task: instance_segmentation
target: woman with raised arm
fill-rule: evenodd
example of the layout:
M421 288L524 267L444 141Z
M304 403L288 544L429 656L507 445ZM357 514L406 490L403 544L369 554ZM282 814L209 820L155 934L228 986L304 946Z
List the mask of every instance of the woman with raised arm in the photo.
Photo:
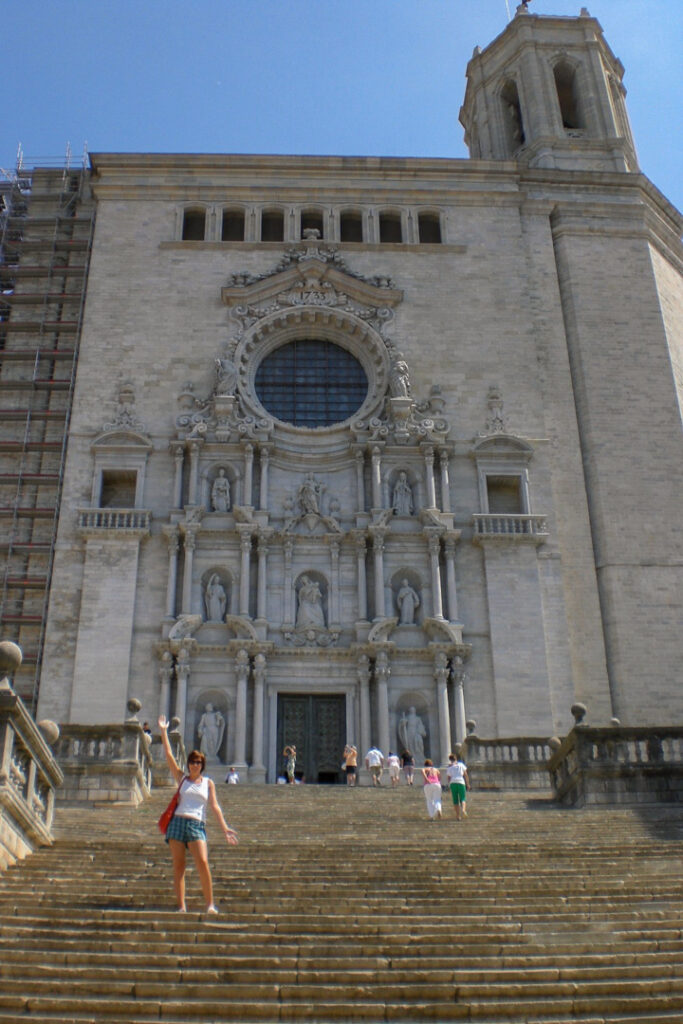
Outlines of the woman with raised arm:
M212 880L209 865L205 823L207 805L212 809L229 845L236 845L238 841L236 833L226 823L216 797L214 781L203 775L206 761L204 754L196 750L191 751L188 757L188 769L186 774L181 770L173 755L168 737L168 720L162 715L158 720L162 743L169 768L179 789L179 801L166 833L166 841L169 845L173 863L174 889L179 912L185 912L185 881L186 849L189 848L199 875L207 913L212 914L218 913L213 901Z

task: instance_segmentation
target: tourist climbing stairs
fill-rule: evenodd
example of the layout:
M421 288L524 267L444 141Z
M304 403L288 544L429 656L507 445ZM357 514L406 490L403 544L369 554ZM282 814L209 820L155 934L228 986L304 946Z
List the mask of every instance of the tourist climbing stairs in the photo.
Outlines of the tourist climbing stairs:
M563 811L546 798L472 792L467 821L457 822L446 801L444 820L428 821L420 789L355 789L308 786L221 786L217 787L228 820L240 833L240 846L231 849L210 822L210 852L219 916L204 915L196 871L188 869L188 913L175 912L169 853L155 824L172 791L163 789L141 807L109 806L57 810L55 844L0 875L0 1024L98 1021L106 1024L286 1022L476 1021L480 1024L539 1022L681 1024L683 1009L683 814L671 808Z

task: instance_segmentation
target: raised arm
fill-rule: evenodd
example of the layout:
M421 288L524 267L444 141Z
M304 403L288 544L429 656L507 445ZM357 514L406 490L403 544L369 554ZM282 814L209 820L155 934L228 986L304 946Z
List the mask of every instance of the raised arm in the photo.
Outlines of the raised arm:
M168 765L176 784L180 783L183 777L183 773L176 761L173 755L168 736L168 721L165 716L161 715L158 720L162 744Z
M209 791L208 804L218 821L227 841L231 845L238 845L238 840L236 832L227 825L222 811L216 796L215 785L213 780L209 779L208 784Z

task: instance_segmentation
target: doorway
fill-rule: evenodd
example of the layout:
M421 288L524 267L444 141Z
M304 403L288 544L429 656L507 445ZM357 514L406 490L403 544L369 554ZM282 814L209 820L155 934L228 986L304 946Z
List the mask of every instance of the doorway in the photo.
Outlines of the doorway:
M284 761L282 754L285 745L295 745L297 749L296 774L297 779L306 783L325 784L338 784L345 780L340 768L346 732L344 695L280 694L278 698L277 719L277 776L284 775Z

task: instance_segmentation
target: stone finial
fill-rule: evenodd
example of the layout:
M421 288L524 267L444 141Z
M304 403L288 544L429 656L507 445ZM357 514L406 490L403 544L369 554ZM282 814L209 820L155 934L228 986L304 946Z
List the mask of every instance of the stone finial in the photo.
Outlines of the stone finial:
M576 726L581 725L585 716L587 713L587 707L583 703L577 702L571 706L571 713L574 717Z
M8 677L13 676L21 664L22 660L22 652L19 646L11 641L2 641L0 644L0 690L11 691L11 688Z
M170 729L171 732L178 732L180 727L181 722L180 717L174 716L171 718Z
M47 745L51 747L55 745L60 735L60 731L59 727L54 721L45 719L38 723L38 727Z
M129 717L125 721L132 722L138 722L137 715L142 706L141 702L136 698L130 698L127 702L127 709L129 713Z
M613 727L620 727L621 725L620 719L617 717L612 717L610 720L610 725Z
M472 719L466 720L466 730L468 736L475 735L476 725L476 720Z
M561 741L559 737L554 736L549 738L548 743L550 748L553 753L558 750L561 745Z

